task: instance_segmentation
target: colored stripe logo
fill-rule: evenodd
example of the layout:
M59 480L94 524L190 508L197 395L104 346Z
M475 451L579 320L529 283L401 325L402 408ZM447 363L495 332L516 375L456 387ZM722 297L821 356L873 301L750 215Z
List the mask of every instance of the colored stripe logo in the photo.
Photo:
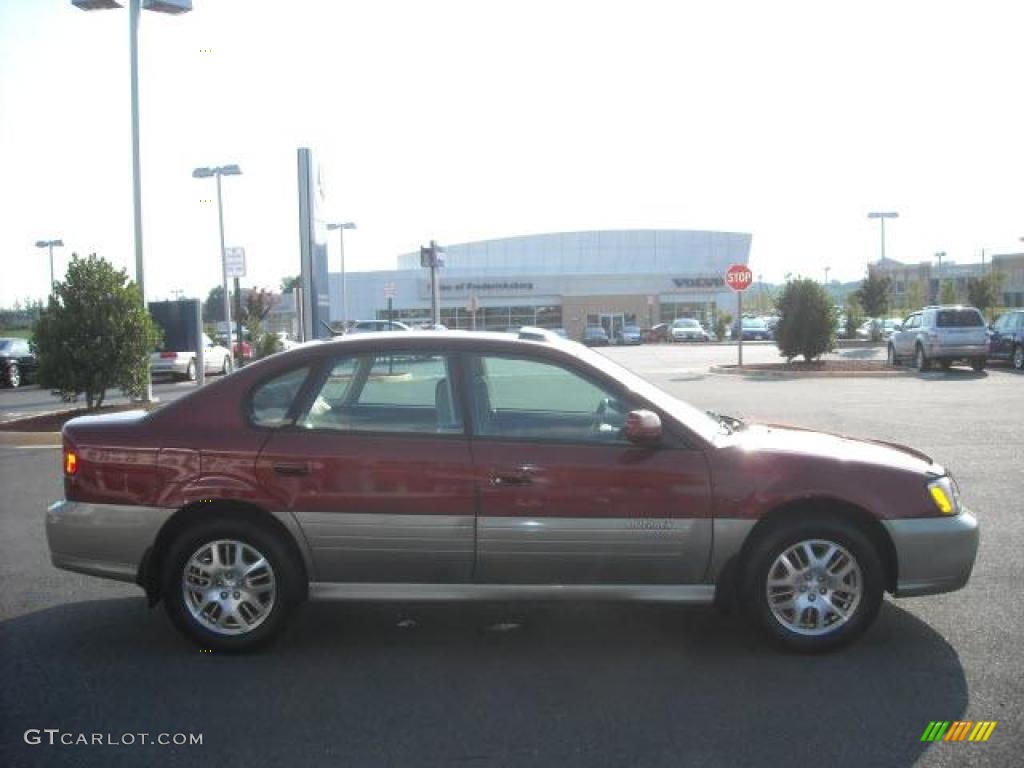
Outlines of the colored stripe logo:
M931 721L920 738L921 742L936 742L940 741L953 742L971 741L976 742L987 742L998 721Z

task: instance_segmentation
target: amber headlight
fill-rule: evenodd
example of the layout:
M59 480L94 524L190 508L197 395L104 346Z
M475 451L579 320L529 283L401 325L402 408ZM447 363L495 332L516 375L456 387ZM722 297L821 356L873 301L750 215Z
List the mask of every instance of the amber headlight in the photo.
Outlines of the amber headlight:
M956 515L959 511L959 500L957 490L951 477L947 475L932 481L928 484L929 493L936 506L943 515Z

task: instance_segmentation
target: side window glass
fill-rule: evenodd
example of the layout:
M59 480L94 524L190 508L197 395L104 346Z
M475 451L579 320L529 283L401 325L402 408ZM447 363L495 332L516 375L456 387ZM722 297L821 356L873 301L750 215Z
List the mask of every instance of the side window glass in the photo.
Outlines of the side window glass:
M558 365L542 361L494 356L476 358L471 366L470 385L476 435L485 436L560 442L564 441L592 443L624 442L621 433L629 406L603 387L573 371Z
M250 399L250 417L253 424L266 427L277 427L286 423L288 412L309 372L309 367L302 367L264 382L255 388Z
M461 433L463 428L461 416L454 399L448 360L444 355L399 354L365 355L340 360L333 366L309 410L300 423L307 428L349 432L417 433Z

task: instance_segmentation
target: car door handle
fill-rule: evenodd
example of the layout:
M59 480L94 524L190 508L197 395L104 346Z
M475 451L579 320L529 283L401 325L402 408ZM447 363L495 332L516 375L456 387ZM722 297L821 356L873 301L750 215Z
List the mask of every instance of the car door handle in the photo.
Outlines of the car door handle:
M490 472L490 484L497 486L524 486L532 484L532 475L535 470L532 466L526 465L514 469L506 470L495 469Z
M274 472L279 475L292 477L305 476L310 475L311 469L308 463L297 463L293 464L282 463L273 465Z

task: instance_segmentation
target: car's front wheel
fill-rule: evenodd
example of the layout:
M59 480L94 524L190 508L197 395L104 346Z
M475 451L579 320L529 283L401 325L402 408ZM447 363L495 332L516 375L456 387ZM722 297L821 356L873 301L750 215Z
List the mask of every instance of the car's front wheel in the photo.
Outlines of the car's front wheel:
M302 595L302 570L289 550L272 531L262 525L233 520L210 520L187 529L169 549L163 576L162 590L168 615L180 631L204 649L228 652L245 652L269 642L283 630L288 616Z
M931 364L924 351L923 346L917 345L915 352L915 367L920 372L925 372L930 370Z
M233 367L232 360L230 355L225 355L222 362L221 372L222 376L231 373Z
M1024 346L1018 345L1014 347L1014 349L1011 358L1013 367L1017 370L1024 370Z
M6 384L12 388L20 387L21 382L21 376L20 369L17 363L11 363L8 368L6 378Z
M856 526L840 521L805 520L780 524L762 537L755 546L745 569L743 596L750 616L773 641L790 650L811 653L831 650L852 641L872 623L880 607L884 589L882 562L872 543Z

